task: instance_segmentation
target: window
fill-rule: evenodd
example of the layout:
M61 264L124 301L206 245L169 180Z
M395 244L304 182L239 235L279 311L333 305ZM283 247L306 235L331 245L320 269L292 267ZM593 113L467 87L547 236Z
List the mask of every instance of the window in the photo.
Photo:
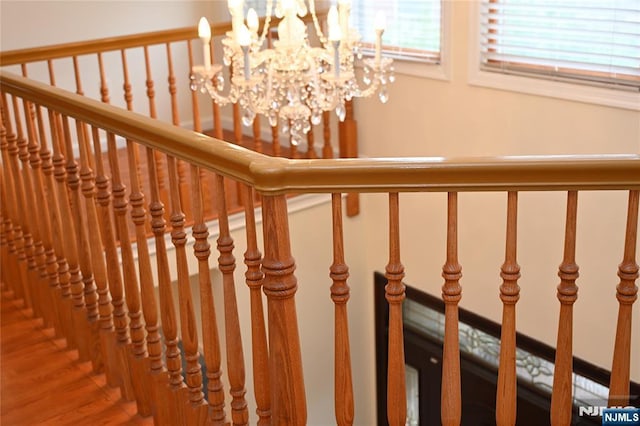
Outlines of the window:
M442 60L441 54L442 36L442 7L441 0L382 0L373 2L369 0L353 0L351 11L352 20L351 24L357 29L362 37L362 41L365 46L373 46L375 38L374 25L376 15L378 11L384 12L386 19L386 27L383 37L383 54L390 56L397 59L426 62L436 64L440 64Z
M592 0L585 2L573 0L483 0L480 11L480 62L483 70L508 74L525 75L636 91L640 91L640 0Z

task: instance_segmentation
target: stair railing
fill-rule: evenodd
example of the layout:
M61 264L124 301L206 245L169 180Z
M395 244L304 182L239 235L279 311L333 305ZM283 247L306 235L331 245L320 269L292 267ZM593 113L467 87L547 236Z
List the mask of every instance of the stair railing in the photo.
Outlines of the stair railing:
M98 370L107 372L112 386L120 386L124 399L136 399L140 415L153 415L157 424L228 422L220 351L226 351L230 419L235 425L248 423L244 349L240 336L236 298L234 243L228 229L227 187L239 187L245 200L247 234L246 283L251 293L252 355L256 407L261 424L307 424L307 391L304 384L295 295L298 289L288 224L287 195L294 193L330 193L332 197L334 263L330 266L331 297L335 304L335 391L337 424L352 424L354 411L347 315L348 269L344 255L341 193L387 192L389 200L389 255L386 294L389 305L388 423L402 426L406 418L402 312L404 268L400 254L399 194L407 192L440 192L448 194L447 257L443 270L443 297L446 305L442 413L443 424L461 424L461 402L457 317L461 270L457 257L457 192L500 191L507 195L505 258L501 271L500 297L504 305L496 413L497 425L514 425L516 412L515 313L518 299L517 226L518 193L524 191L568 191L564 262L560 266L558 297L562 306L558 335L557 368L553 392L552 424L566 424L571 402L571 319L577 272L574 256L577 193L592 190L623 190L629 193L624 255L619 267L617 297L620 304L610 388L612 400L629 394L631 312L637 293L638 264L636 258L640 164L639 155L564 156L443 159L423 158L387 159L289 159L272 157L3 71L0 75L2 95L2 278L48 326L52 326ZM210 250L203 218L202 169L215 176L219 229L217 267L223 274L224 313L214 312L209 272ZM189 165L191 181L187 195L194 212L193 238L204 336L199 336L186 247L188 239L177 162ZM151 164L159 157L169 179L169 220L165 222L157 168L149 167L150 191L141 188L136 171L139 149L144 149ZM264 256L258 251L253 201L256 192L261 195ZM129 173L125 179L113 149L115 137L127 140ZM159 251L153 276L144 231L152 228ZM163 249L163 237L168 222L176 260L170 261ZM177 306L168 276L170 265L177 269ZM132 222L139 233L135 255L127 237ZM53 146L55 185L52 181L49 146ZM260 288L266 296L267 318L265 322ZM110 176L106 174L103 157L108 152ZM74 156L74 143L79 147L79 169ZM151 289L159 286L159 302ZM224 317L224 331L218 328Z

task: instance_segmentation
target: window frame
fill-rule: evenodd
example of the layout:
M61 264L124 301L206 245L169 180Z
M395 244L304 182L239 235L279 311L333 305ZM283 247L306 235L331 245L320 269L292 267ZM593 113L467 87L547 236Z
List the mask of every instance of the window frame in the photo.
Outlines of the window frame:
M530 76L501 73L482 69L481 56L481 27L482 19L481 10L482 6L480 0L471 2L469 13L470 28L469 39L469 58L468 81L470 85L484 87L555 98L613 107L640 111L640 91L620 90L607 87L600 87L567 80L555 80Z
M422 60L414 58L405 58L392 55L395 74L446 81L450 81L452 71L451 62L451 43L452 39L451 22L451 14L452 2L449 0L441 0L440 57L439 64L429 60ZM362 52L364 56L368 57L373 56L373 49L367 49L363 44ZM370 5L373 7L372 1Z

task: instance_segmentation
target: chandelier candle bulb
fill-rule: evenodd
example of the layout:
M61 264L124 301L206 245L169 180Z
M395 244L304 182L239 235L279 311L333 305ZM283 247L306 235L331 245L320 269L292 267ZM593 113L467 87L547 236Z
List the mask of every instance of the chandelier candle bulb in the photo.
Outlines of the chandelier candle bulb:
M334 50L334 75L337 81L339 79L340 73L340 39L339 39L332 41L332 42Z
M206 71L209 71L211 67L210 44L211 36L211 29L208 21L205 17L201 17L198 27L198 36L202 41L203 45L203 49L204 67Z
M338 9L333 5L328 12L327 21L329 36L329 40L332 41L340 40L342 35L339 23Z
M238 43L241 47L243 53L244 71L244 77L246 81L250 80L250 67L249 48L251 41L251 34L248 28L244 24L243 23L238 32Z
M382 36L384 32L386 25L386 19L384 14L382 11L378 11L376 15L374 26L376 35L375 46L375 64L379 67L381 60L381 56Z
M250 8L247 13L247 20L246 18L248 28L253 34L257 33L259 25L259 22L257 13L254 8Z
M244 25L243 20L244 22L244 15L243 11L244 7L244 0L228 0L227 5L228 3L228 8L232 18L232 30L234 34L237 38L237 33L241 25Z
M341 31L344 38L349 38L349 22L351 6L351 0L338 0L339 22Z

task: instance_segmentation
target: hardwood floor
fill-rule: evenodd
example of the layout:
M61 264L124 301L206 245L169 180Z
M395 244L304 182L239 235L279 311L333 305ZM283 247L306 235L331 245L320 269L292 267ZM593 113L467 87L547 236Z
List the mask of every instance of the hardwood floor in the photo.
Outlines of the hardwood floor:
M3 290L1 303L0 354L0 424L5 426L36 425L153 425L152 417L142 418L136 414L135 402L126 402L121 399L119 389L107 386L104 375L92 373L90 362L79 363L77 351L66 350L65 339L56 339L53 329L43 329L42 320L32 318L31 311L23 308L22 301L13 299L12 293Z

